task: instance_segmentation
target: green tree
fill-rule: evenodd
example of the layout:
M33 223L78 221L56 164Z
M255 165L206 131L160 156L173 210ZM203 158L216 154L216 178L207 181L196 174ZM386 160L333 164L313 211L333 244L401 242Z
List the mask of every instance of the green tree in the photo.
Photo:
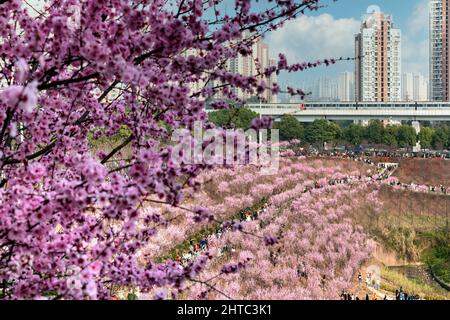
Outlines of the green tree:
M274 128L279 130L279 134L280 140L284 141L289 140L296 139L300 139L303 137L303 133L304 129L302 124L294 117L296 116L285 114L287 115L283 115L280 121L275 123Z
M436 128L435 129L432 138L432 145L434 149L442 149L447 148L450 142L450 132L449 127L445 126L440 126Z
M395 125L388 125L383 132L382 143L388 145L392 147L397 147L398 144L397 137L399 126Z
M331 124L328 120L324 119L317 119L312 123L306 126L304 133L304 137L306 141L313 144L318 144L321 148L325 142L332 142L339 138L340 132L340 128L335 124Z
M402 148L406 148L415 146L417 141L417 135L415 129L411 126L405 125L401 125L398 129L397 134L397 138L398 146Z
M354 124L350 124L346 129L345 127L343 134L345 141L353 145L357 145L361 144L364 134L364 128L360 125Z
M228 125L233 124L235 128L239 128L246 129L250 126L251 121L255 118L259 117L259 114L247 108L232 108L230 109L226 109L210 112L208 115L209 120L218 126L223 127L230 126Z
M370 144L379 144L383 142L383 135L385 130L383 125L380 120L371 120L368 125L365 129L365 136L367 140Z
M339 141L337 140L343 139L343 129L337 124L333 122L328 122L328 126L327 130L330 131L330 132L332 136L332 140L334 142ZM327 142L331 142L331 141L327 141Z
M431 148L432 144L432 140L434 132L434 131L432 128L428 127L422 127L418 135L418 138L420 142L422 148L427 148L425 149Z

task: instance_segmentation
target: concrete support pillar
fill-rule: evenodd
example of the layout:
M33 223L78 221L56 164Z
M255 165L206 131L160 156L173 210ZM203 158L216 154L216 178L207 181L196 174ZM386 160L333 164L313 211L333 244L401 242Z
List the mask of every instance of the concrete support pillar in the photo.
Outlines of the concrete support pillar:
M420 122L418 121L412 121L412 125L414 129L415 129L417 134L421 133L420 132Z
M420 133L420 125L419 121L412 121L412 126L415 130L417 135L418 134ZM417 143L415 147L413 147L413 151L416 152L420 151L421 149L420 141L417 141Z

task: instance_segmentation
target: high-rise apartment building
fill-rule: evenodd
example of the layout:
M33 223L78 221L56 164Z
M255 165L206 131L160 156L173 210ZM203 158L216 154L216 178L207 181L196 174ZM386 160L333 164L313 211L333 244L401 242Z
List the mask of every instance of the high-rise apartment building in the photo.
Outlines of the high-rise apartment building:
M435 101L450 101L449 75L450 71L449 42L449 0L430 0L430 41L429 39L430 48L430 100Z
M292 87L300 88L307 94L304 98L304 101L327 102L335 102L340 100L339 95L339 85L337 79L328 77L322 77L324 76L318 78L305 81L305 80L299 83L295 83ZM290 99L293 103L300 99Z
M272 74L271 78L267 78L260 74L264 72L265 69L277 63L275 59L271 59L269 53L269 48L268 44L264 42L260 39L253 44L252 51L252 59L250 62L251 68L249 69L250 73L245 75L251 76L252 75L257 75L257 77L260 82L264 82L267 86L272 87L272 84L277 82L277 78L276 74ZM277 102L277 96L272 94L270 89L266 89L261 95L264 100L268 102L275 103Z
M308 94L304 100L307 101L319 101L323 102L332 101L338 101L338 88L336 80L328 77L320 77L313 80L305 81L299 86L297 84L293 87L299 87Z
M343 102L354 101L355 99L355 82L354 73L350 72L344 72L340 74L339 75L337 89L338 87L338 100Z
M429 82L426 78L419 74L415 74L413 80L413 97L414 101L429 101Z
M420 74L408 73L403 73L402 78L402 101L428 101L428 83L427 79Z
M249 57L244 57L240 55L236 56L238 57L230 58L227 62L227 70L232 73L240 74L245 76L249 76L251 73L251 71L249 71L249 64L248 60L250 60ZM248 96L246 92L245 92L240 88L232 86L230 90L237 98L242 99L246 99Z
M205 80L206 76L207 75L203 74L197 79L189 82L187 85L190 90L190 94L195 94L201 92L205 86L209 86L212 87L214 86L214 82L212 81L207 84ZM189 58L189 56L197 56L198 54L198 50L191 48L190 48L183 53L184 58Z
M402 78L402 100L405 101L413 101L414 99L414 77L413 73L403 73Z
M272 90L267 90L267 98L269 102L273 103L277 103L278 101L278 99L277 94L274 94L270 91ZM270 78L269 81L269 86L271 89L274 83L275 85L278 81L278 78L276 74L277 73L273 73ZM269 59L269 67L276 66L277 64L277 60L273 59Z
M362 21L360 33L355 36L355 54L357 58L355 68L356 99L359 101L401 101L401 31L395 28L391 16L382 13L377 6L370 6L367 14Z
M261 75L265 69L272 65L276 65L276 60L269 58L269 46L260 39L252 45L252 55L244 56L238 54L235 58L230 58L227 62L227 70L230 72L240 74L244 76L256 76L259 82L263 82L270 88L273 84L277 82L277 77L275 73L269 78L264 77L266 76ZM251 95L247 92L239 88L233 87L229 90L238 98L244 100L251 98ZM261 98L266 101L274 103L277 102L277 95L272 94L270 89L267 89L261 94ZM244 37L248 37L250 35L245 32ZM222 97L220 93L215 96L218 97Z

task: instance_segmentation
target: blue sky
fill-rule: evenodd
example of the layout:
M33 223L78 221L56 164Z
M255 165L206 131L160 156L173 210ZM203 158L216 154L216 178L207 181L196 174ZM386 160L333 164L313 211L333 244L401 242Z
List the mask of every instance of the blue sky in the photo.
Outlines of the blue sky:
M429 0L339 0L335 2L331 0L323 0L326 7L315 13L309 13L290 22L281 29L268 35L265 40L269 43L271 56L276 57L279 52L284 52L288 57L288 62L306 61L315 60L321 58L354 56L354 47L353 36L359 30L361 19L370 5L377 5L383 12L392 16L395 26L402 30L402 72L416 72L428 77L428 34ZM281 75L279 82L315 79L321 76L337 77L338 73L344 71L354 71L353 62L343 62L328 68L322 67L314 71L310 70L292 75Z

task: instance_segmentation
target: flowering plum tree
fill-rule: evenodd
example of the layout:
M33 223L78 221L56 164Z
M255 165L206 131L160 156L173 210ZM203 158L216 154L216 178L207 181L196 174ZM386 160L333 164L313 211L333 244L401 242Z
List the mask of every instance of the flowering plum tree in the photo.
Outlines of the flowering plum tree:
M135 286L144 290L163 285L179 286L192 272L176 268L173 263L158 264L147 261L141 264L137 259L139 250L167 221L158 212L141 210L148 201L180 205L184 187L195 187L194 177L206 166L183 163L175 166L173 149L168 142L173 131L179 128L192 129L194 121L206 121L205 102L220 89L225 97L236 100L229 88L233 86L257 95L266 90L280 91L276 85L270 88L260 79L281 71L293 72L336 62L329 60L289 65L284 56L280 55L278 64L249 77L229 72L224 68L225 61L239 54L250 55L252 43L265 33L281 26L284 22L308 11L319 9L319 0L267 0L264 7L252 7L251 0L236 0L234 10L226 13L221 0L97 0L61 0L45 1L41 7L33 7L24 0L0 0L0 295L4 298L35 298L46 296L58 299L109 299L111 285ZM90 139L117 137L119 132L126 132L111 150L92 152L89 143ZM208 219L204 209L193 209L199 219ZM214 107L227 107L226 101L215 101ZM204 262L197 264L197 269L203 268ZM303 93L290 88L290 93ZM250 37L241 37L245 30Z
M206 298L263 299L338 299L340 291L349 287L355 273L365 259L369 257L373 248L361 226L355 226L347 215L364 203L365 194L372 183L376 188L381 185L375 182L369 183L360 178L352 183L330 184L337 176L348 177L337 172L333 175L326 175L328 183L318 184L306 182L270 198L268 209L257 218L261 221L244 222L243 229L254 232L250 235L243 233L229 233L211 245L218 250L226 244L231 244L235 249L234 253L226 257L229 264L234 265L245 262L245 270L237 274L233 272L225 278L219 278L215 275L223 262L223 257L214 260L202 275L205 279L214 278L216 284L222 291L217 292L200 283L189 288L188 296L192 298L201 297ZM266 233L278 235L271 241L272 249L266 250L264 244L267 240ZM374 197L376 193L371 193L370 199Z
M201 185L200 189L194 192L191 188L185 190L186 199L183 204L184 207L194 209L200 204L207 207L213 215L216 222L226 221L234 218L239 211L256 205L265 199L269 199L277 205L281 205L285 200L285 196L294 191L289 191L297 186L298 182L317 177L322 177L325 172L330 172L330 168L323 168L320 160L308 161L300 157L290 159L282 159L278 174L269 176L263 174L251 166L241 166L203 171L196 179ZM155 211L160 215L162 211L166 217L175 217L167 228L161 229L148 243L144 251L147 256L154 258L165 254L173 248L174 244L178 244L210 226L208 221L196 222L192 218L192 213L186 212L179 208L166 205L157 208L153 207L144 209ZM331 170L344 177L350 170L342 170L338 165ZM222 190L223 184L227 185L226 189Z

